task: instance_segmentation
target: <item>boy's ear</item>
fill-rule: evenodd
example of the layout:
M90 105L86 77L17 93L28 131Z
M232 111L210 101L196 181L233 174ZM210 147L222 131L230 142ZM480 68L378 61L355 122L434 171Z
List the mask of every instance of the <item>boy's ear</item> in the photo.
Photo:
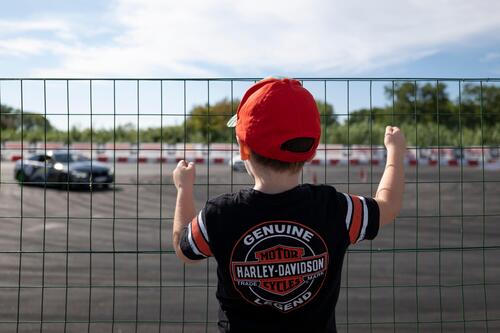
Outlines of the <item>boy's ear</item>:
M242 160L248 160L250 156L251 151L249 147L245 144L243 142L239 142L240 154Z

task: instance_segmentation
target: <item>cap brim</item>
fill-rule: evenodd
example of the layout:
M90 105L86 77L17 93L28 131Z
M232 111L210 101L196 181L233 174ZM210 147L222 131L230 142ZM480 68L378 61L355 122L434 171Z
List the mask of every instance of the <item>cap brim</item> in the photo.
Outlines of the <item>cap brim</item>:
M231 118L227 123L227 127L235 127L237 123L237 114L236 114L231 117Z

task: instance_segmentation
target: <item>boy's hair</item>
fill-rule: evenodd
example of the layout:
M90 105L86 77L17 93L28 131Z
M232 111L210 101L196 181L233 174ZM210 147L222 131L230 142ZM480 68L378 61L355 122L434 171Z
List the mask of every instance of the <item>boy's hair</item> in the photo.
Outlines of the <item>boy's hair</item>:
M306 161L296 162L287 162L268 158L258 154L252 151L250 155L253 160L259 164L270 169L274 171L281 172L288 172L293 174L301 171ZM287 141L281 145L281 149L287 151L300 153L309 151L315 143L315 140L312 138L296 138Z

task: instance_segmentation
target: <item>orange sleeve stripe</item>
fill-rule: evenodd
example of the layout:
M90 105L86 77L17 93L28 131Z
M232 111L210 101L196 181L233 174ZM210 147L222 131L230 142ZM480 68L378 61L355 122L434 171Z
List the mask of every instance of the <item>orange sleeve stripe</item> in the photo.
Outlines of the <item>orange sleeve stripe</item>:
M359 197L353 195L349 197L351 197L353 204L353 216L349 232L349 235L351 243L354 244L358 238L359 233L361 225L362 206Z
M198 222L198 217L194 217L191 223L192 227L192 234L195 244L200 251L201 252L206 256L212 256L209 246L204 237L200 229Z

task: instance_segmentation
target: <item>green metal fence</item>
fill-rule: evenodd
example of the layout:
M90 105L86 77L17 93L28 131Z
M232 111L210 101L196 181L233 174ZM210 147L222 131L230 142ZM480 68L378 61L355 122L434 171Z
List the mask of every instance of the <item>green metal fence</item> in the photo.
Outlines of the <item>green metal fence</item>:
M232 130L223 126L236 109L242 94L258 78L176 79L68 79L0 78L0 228L0 332L216 332L217 311L215 262L212 258L196 266L186 266L177 261L170 242L175 193L170 174L178 159L185 158L197 162L196 203L199 210L208 198L251 185L251 179L234 164L238 151ZM500 79L426 78L302 78L303 85L316 97L322 118L323 135L316 158L303 169L302 182L331 184L341 191L373 196L384 168L383 129L386 123L403 127L409 146L406 161L406 191L403 211L393 224L383 228L376 240L351 247L345 259L340 296L336 311L339 331L450 332L494 332L500 329L500 187ZM62 155L81 154L88 171L71 169L75 164L60 162L49 151ZM104 177L114 171L112 180ZM99 166L103 174L93 172Z

